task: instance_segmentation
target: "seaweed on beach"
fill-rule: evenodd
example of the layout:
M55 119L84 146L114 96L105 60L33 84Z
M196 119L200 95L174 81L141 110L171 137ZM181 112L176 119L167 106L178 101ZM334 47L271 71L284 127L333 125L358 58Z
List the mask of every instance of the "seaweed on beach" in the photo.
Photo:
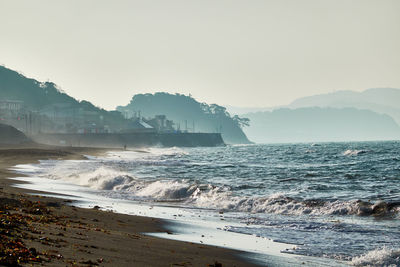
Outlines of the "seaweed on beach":
M52 202L31 201L23 197L17 198L10 198L2 197L0 200L0 266L20 266L27 263L40 263L49 262L54 259L63 261L64 257L55 249L66 246L67 241L60 238L66 235L62 232L54 233L50 232L49 234L55 236L55 239L48 236L40 228L44 226L51 225L57 226L64 231L68 228L73 228L86 231L88 230L104 232L106 234L110 234L107 230L90 225L79 220L73 220L66 216L59 216L52 212L51 208L60 207ZM33 247L28 247L23 240L30 240L50 248L41 252ZM90 266L98 265L103 262L102 257L95 262L90 262ZM65 262L71 262L71 265L75 265L75 260L65 258ZM84 265L89 262L79 262ZM74 246L79 247L76 243ZM78 232L77 235L82 234Z
M14 212L20 208L16 207L21 204L21 201L10 199L2 198L0 202L1 203L0 218L0 264L6 266L20 266L21 263L36 262L41 262L42 258L38 254L35 248L28 248L22 240L27 235L22 231L22 227L27 227L29 218L29 216Z
M45 204L38 201L31 201L24 198L16 199L2 197L0 201L0 265L9 266L20 266L20 264L25 263L42 262L43 258L40 257L40 253L34 248L28 248L22 239L33 239L35 238L27 233L38 234L42 233L35 228L33 223L45 223L56 222L58 218L50 214L50 211ZM48 242L48 240L44 240L43 242Z
M38 254L35 248L27 248L23 241L21 239L3 235L0 236L1 241L0 246L0 264L6 266L20 266L21 263L36 262L42 262L42 258Z

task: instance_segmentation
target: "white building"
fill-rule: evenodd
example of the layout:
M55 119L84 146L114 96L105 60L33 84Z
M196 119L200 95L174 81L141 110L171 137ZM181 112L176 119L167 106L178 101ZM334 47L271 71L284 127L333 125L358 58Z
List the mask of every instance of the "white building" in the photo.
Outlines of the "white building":
M4 111L13 112L17 112L21 110L22 109L23 101L11 100L0 100L0 110Z

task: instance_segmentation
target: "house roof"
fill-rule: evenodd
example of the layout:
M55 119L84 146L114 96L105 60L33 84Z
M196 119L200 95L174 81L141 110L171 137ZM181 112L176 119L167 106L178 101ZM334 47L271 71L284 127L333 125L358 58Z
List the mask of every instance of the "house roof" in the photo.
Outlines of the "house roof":
M130 125L131 128L142 129L152 129L153 127L147 123L141 120L137 120L133 122Z

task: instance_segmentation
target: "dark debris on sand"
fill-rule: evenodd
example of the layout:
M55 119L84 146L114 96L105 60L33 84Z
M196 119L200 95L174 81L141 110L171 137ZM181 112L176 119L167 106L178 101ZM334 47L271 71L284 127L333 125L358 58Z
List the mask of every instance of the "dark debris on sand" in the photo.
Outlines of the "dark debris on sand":
M27 238L27 233L23 229L29 229L31 220L32 222L36 219L30 214L39 214L48 213L47 209L38 203L34 203L29 201L22 201L6 198L0 198L0 237L1 241L0 246L0 264L6 266L20 266L21 263L36 262L42 262L43 260L40 256L35 248L28 248L22 240L23 238ZM21 210L20 206L24 208L23 215L19 211Z
M104 261L102 258L95 261L84 261L78 262L73 259L64 259L57 249L66 246L67 241L63 240L64 234L60 232L56 234L49 233L57 238L51 238L44 235L39 226L44 226L52 224L57 226L65 232L68 227L72 227L81 230L106 231L101 229L93 227L79 221L76 222L64 216L58 216L53 213L51 209L58 206L51 202L47 203L43 203L39 201L31 201L24 198L13 198L1 197L0 200L0 266L21 266L22 264L47 263L53 260L62 260L68 264L74 266L97 266ZM50 247L46 250L40 250L34 247L28 247L24 241L29 240L43 246Z

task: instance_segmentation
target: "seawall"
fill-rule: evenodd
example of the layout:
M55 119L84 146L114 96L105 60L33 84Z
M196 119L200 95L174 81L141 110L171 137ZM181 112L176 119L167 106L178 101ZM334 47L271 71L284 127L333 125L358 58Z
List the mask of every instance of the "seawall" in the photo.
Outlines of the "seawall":
M171 147L175 146L180 147L212 147L225 145L223 140L221 134L217 133L111 133L89 134L47 134L43 133L31 136L33 140L39 143L58 146L93 147L113 148L126 146L129 147L145 147L156 146Z

